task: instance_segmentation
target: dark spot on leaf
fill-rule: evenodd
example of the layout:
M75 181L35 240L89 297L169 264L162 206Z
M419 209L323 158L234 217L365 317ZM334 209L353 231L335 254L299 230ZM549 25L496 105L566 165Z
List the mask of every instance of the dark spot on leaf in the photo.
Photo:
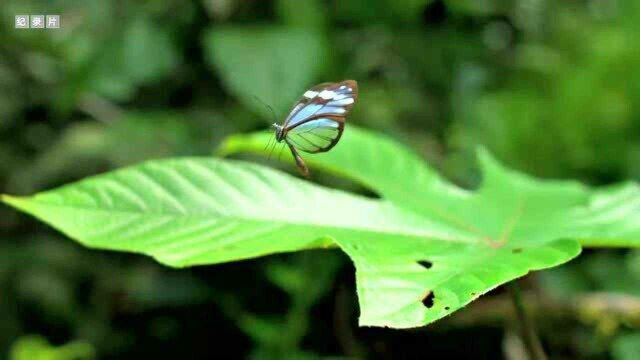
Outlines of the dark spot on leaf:
M475 296L476 294L477 293L473 292L472 291L471 296Z
M430 269L433 265L434 264L430 261L426 260L420 260L416 262L426 269Z
M451 307L447 306L443 309L448 310L450 310L450 308Z
M433 292L431 291L429 291L421 301L424 306L428 308L431 308L434 304L434 300L435 296Z
M524 250L521 248L514 248L513 250L512 248L512 253L516 254L519 253L520 253Z

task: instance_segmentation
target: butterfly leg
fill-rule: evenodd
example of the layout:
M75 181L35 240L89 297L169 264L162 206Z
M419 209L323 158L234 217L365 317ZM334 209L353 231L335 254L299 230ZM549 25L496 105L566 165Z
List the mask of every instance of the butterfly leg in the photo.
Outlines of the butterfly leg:
M304 177L308 178L310 177L310 173L308 168L301 157L296 149L287 141L287 144L295 160L297 166Z

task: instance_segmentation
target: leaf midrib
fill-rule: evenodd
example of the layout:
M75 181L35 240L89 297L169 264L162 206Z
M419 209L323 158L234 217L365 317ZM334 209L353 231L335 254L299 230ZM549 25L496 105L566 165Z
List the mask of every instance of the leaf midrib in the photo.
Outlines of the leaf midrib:
M297 226L309 226L313 227L340 230L344 230L382 234L386 235L407 236L424 239L459 243L471 245L482 245L482 242L472 242L466 241L456 238L447 238L428 235L420 232L400 232L395 229L367 228L368 227L348 227L331 224L325 224L313 222L299 222L283 220L282 219L272 220L261 218L256 218L222 215L212 216L212 214L202 213L190 213L168 212L153 211L149 212L140 212L132 210L122 209L103 209L94 207L66 204L59 204L30 198L29 202L35 203L49 207L65 208L80 211L88 211L127 214L142 216L171 216L176 218L185 217L199 217L206 218L215 217L219 219L226 219L232 221L242 221L260 223L278 222L286 225ZM23 198L5 195L1 195L0 200L20 208L20 206L15 204L24 201Z

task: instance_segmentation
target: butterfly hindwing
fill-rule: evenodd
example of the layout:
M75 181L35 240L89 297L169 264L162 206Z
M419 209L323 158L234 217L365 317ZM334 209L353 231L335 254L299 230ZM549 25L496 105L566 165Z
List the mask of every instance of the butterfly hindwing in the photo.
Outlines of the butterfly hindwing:
M299 150L309 153L315 153L329 151L338 141L342 133L344 124L342 119L334 117L323 117L306 121L294 127L288 131L286 136L288 141Z

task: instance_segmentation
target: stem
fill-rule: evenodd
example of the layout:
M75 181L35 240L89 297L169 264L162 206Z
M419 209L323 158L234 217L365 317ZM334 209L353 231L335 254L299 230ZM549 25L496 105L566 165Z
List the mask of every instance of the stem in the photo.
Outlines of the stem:
M517 280L511 282L507 285L516 313L520 326L521 335L523 339L532 360L546 360L547 358L534 327L527 314L523 302L519 285L517 284Z

